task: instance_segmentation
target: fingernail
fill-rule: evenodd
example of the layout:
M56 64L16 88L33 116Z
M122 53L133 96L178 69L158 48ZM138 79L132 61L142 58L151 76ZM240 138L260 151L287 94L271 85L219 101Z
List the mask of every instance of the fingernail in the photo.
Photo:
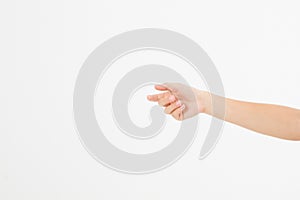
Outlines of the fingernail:
M180 106L181 105L181 101L179 99L176 103L177 106Z
M171 95L169 98L170 101L174 101L175 100L175 96Z
M185 105L184 104L179 108L182 110L186 109L185 108Z

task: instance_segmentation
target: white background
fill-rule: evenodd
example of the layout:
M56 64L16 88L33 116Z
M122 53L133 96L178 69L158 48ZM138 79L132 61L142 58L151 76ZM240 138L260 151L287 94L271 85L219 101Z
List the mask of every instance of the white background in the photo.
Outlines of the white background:
M72 95L75 81L81 65L92 50L114 35L134 29L147 27L164 28L179 32L191 38L203 47L216 64L225 86L226 96L244 100L280 104L300 108L299 76L300 72L299 52L300 48L300 8L299 1L256 0L250 1L231 0L225 1L201 1L157 0L148 1L136 0L121 1L109 0L81 1L69 0L29 1L5 1L0 3L1 38L0 49L1 56L0 63L0 114L1 118L0 135L0 199L103 199L107 200L114 199L249 199L300 199L300 143L281 140L261 135L230 124L225 125L222 137L213 153L203 161L197 160L203 136L199 135L191 148L177 163L166 169L155 174L136 176L122 174L111 170L96 162L84 149L75 131L72 112ZM202 115L204 121L209 121L209 117Z

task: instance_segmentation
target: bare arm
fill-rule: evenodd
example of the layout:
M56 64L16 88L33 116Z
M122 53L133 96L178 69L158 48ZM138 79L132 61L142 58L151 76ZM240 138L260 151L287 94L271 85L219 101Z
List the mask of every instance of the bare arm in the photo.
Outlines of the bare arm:
M276 105L247 102L230 99L225 98L225 121L229 122L260 133L279 138L291 140L300 140L300 110L295 109L283 106ZM205 101L204 113L211 115L213 114L212 110L210 94L205 92L200 92L199 101ZM220 117L219 115L214 117Z
M223 119L226 121L251 130L267 135L288 140L300 140L300 110L278 105L264 104L247 102L230 99L214 95L208 92L202 91L177 83L169 83L162 85L157 85L155 89L166 92L159 94L148 96L148 100L158 102L158 104L165 107L165 113L171 115L178 120L183 120L200 113L205 113L212 116ZM213 112L212 97L225 103L225 115L220 114L217 112ZM195 99L187 96L191 94L186 93L187 90L191 90L195 97ZM170 98L172 96L175 98Z

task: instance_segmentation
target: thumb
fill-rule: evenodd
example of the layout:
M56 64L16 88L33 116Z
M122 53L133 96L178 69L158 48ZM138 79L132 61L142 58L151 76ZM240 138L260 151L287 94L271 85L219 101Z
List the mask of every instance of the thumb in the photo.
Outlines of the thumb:
M161 91L171 90L165 85L163 84L157 84L156 86L155 84L155 89Z

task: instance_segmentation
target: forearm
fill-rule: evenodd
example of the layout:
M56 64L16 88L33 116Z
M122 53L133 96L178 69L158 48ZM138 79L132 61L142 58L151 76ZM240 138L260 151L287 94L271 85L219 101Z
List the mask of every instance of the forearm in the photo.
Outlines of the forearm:
M201 101L205 102L203 112L218 118L224 118L224 120L257 132L268 135L284 139L293 140L300 140L300 110L295 109L287 107L275 105L246 102L229 99L221 97L215 95L213 96L217 101L224 102L225 108L225 116L213 111L212 100L212 96L208 93L202 93Z

